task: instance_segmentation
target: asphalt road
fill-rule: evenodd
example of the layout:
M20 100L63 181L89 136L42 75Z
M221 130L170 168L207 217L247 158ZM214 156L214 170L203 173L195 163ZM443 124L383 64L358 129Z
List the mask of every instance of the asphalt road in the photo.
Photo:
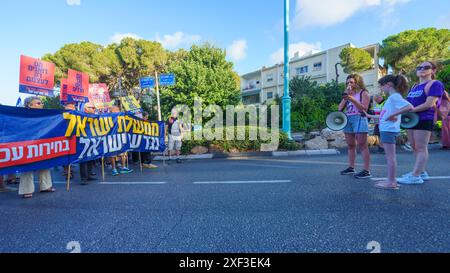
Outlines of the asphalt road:
M420 186L402 186L398 192L374 189L372 180L357 180L351 177L338 175L339 171L346 168L346 154L333 156L281 158L221 159L198 161L186 161L181 164L173 164L152 170L114 177L107 175L105 184L98 181L86 186L80 186L77 176L70 192L66 192L64 183L55 183L57 192L50 194L37 194L30 200L19 199L17 192L0 193L0 252L70 252L70 243L80 247L81 252L148 252L153 253L194 252L280 253L319 252L370 252L367 248L370 241L379 246L381 252L450 252L450 177L437 179ZM450 176L450 152L432 150L429 170L430 176ZM380 178L386 175L384 155L372 155L373 175ZM412 153L399 152L399 173L408 173L413 163ZM54 173L54 181L64 182L59 170Z

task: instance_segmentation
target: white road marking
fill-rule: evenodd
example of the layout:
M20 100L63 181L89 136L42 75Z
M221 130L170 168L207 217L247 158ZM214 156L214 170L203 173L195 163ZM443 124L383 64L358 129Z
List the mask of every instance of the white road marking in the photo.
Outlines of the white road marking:
M163 185L168 183L166 182L101 182L98 184L103 185Z
M109 185L160 185L167 184L167 182L103 182L97 183L94 181L93 180L92 184ZM57 182L53 182L53 184L67 184L67 182L55 181ZM72 180L70 183L72 185L81 184L77 181L73 182ZM36 183L37 185L37 182Z
M290 183L293 181L289 180L262 180L256 181L257 180L253 181L211 181L197 182L193 182L193 184L266 184L285 183Z

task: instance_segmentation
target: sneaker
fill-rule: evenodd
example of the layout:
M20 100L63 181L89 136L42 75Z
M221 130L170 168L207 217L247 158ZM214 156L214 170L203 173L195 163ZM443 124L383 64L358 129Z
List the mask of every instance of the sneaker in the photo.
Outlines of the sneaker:
M407 176L397 179L397 182L401 184L414 185L420 184L424 184L424 180L419 176L416 176L410 175L408 176Z
M348 168L342 171L341 170L341 175L349 175L354 174L356 173L354 168L350 167L348 167Z
M423 172L422 172L420 176L422 179L422 180L426 181L430 180L430 178L429 174L425 171ZM401 178L405 178L411 176L412 176L412 174L414 173L410 172L401 176L403 177Z
M112 172L112 176L118 176L119 174L120 173L116 170L118 169L113 169Z
M367 179L372 177L371 173L368 171L366 170L364 170L359 173L353 176L356 178L359 179Z
M177 159L176 162L176 163L181 164L182 162L182 160L181 159Z
M422 180L426 181L430 180L430 178L429 174L425 171L423 172L422 172L420 176L422 179Z
M411 148L410 144L406 143L400 147L402 148L402 149L406 151L411 152L413 151L412 146Z
M147 168L152 169L158 168L159 167L153 164L144 164L146 163L142 164L143 166L143 167Z
M127 174L133 172L133 170L131 169L125 168L121 168L119 172L121 174Z

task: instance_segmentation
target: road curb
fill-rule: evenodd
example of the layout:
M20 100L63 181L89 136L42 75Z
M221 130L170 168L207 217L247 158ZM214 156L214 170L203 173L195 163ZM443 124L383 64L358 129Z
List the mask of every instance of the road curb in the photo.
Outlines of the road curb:
M331 155L338 155L341 153L336 149L325 149L321 150L308 150L286 151L264 152L234 153L236 154L222 153L217 153L197 155L185 155L179 157L183 160L198 160L211 159L242 158L265 157L283 157L306 156ZM169 158L167 155L165 158L162 156L155 156L153 160L158 161L168 160Z

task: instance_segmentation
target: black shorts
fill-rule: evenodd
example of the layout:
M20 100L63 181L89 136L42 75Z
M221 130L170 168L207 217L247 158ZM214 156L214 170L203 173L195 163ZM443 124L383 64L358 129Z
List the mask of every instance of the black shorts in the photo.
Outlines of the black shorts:
M376 136L380 136L379 124L376 124L374 127L373 135Z
M426 121L421 121L414 127L409 130L419 130L428 131L432 132L434 127L434 121L432 120L424 120Z

